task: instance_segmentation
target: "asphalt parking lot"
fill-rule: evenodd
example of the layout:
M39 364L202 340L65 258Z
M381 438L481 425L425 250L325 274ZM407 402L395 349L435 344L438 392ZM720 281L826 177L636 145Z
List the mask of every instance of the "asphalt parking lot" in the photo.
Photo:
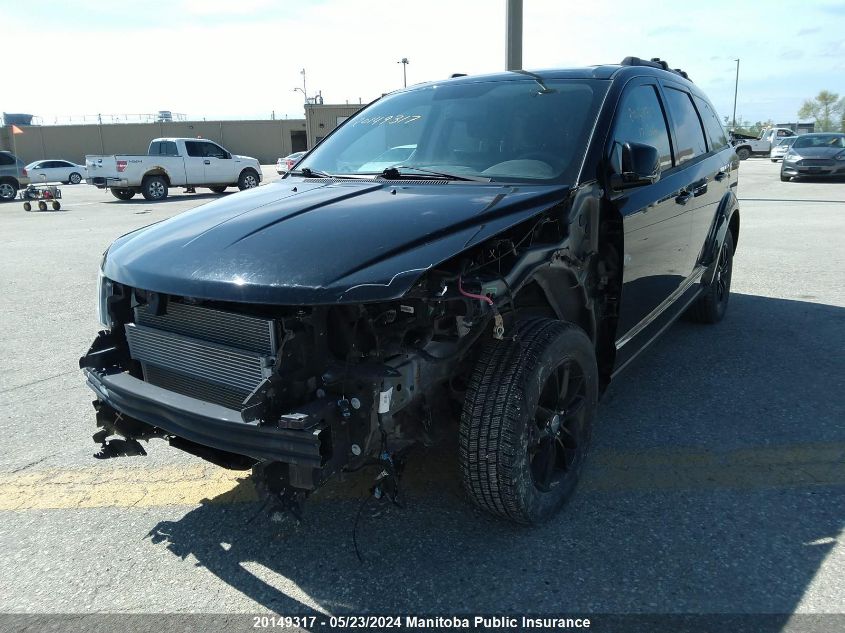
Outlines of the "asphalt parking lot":
M120 201L90 186L65 187L62 212L25 213L18 202L0 205L0 545L0 611L50 613L132 612L435 613L517 612L562 613L778 613L828 613L845 611L845 283L845 182L780 183L777 166L764 159L748 159L740 170L741 232L734 265L733 294L726 319L712 328L680 322L611 386L600 406L594 446L581 488L570 505L552 523L536 529L521 529L478 513L465 501L458 480L454 446L418 452L407 469L405 508L368 502L356 528L363 564L353 550L353 529L368 482L364 475L333 484L310 499L302 525L276 524L258 516L250 481L153 441L146 457L95 461L93 400L76 365L96 333L95 274L104 249L114 237L215 199L216 195L173 192L166 202Z

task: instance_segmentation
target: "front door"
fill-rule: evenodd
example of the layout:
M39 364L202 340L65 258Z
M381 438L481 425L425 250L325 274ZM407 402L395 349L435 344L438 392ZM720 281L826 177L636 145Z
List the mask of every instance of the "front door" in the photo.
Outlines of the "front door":
M671 149L668 122L657 85L647 78L626 87L616 113L609 158L614 168L621 174L621 146L627 142L643 143L657 148L661 157L661 178L657 183L611 193L611 204L615 205L622 217L624 230L623 285L617 335L620 339L640 325L679 288L691 271L690 238L692 214L692 193L688 191L684 170L675 166Z

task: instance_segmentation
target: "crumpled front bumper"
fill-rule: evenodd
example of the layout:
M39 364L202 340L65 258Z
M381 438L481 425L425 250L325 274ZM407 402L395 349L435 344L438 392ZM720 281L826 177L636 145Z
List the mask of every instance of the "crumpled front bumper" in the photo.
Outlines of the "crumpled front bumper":
M168 434L205 446L258 459L278 461L306 467L320 468L322 464L320 430L298 430L278 428L253 422L244 422L239 411L176 393L145 382L125 372L112 373L88 367L83 369L87 384L95 393L99 400L123 415L161 430Z

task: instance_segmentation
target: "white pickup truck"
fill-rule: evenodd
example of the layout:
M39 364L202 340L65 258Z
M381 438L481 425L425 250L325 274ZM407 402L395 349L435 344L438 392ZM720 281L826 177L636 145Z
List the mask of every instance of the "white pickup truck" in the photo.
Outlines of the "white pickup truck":
M87 155L85 162L88 174L87 181L102 189L108 188L116 198L129 201L136 193L140 193L148 200L161 200L167 197L169 187L180 186L188 188L206 187L217 193L222 193L228 186L236 186L242 190L258 186L262 177L259 162L254 158L234 155L216 143L203 139L181 138L158 138L151 141L147 155Z
M757 138L750 137L746 135L736 134L733 135L733 142L737 156L742 160L744 160L753 154L769 154L772 148L780 139L791 137L797 135L794 131L788 128L777 127L767 128L762 130Z

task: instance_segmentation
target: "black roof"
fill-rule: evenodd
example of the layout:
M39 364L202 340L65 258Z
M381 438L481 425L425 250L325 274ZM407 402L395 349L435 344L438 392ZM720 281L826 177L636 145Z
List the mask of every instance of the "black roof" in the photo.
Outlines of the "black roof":
M685 71L670 68L667 63L657 58L647 60L636 57L627 57L619 64L606 64L587 67L509 71L479 75L467 75L460 73L456 73L447 81L454 82L495 81L504 81L517 79L521 76L536 76L542 79L603 79L607 80L615 78L619 75L626 76L654 76L671 79L682 82L687 81L692 83ZM426 82L431 85L438 82Z

